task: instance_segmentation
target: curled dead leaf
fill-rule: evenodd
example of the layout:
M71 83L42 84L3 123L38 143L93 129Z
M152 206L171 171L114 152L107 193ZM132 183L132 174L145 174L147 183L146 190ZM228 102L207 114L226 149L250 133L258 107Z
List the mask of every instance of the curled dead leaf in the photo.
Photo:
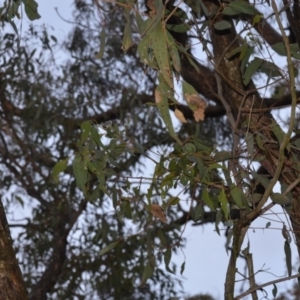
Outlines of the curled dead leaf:
M183 123L187 123L187 122L186 118L185 118L183 113L179 110L176 108L174 112L175 115L177 119Z
M151 204L150 212L154 217L158 218L161 222L166 223L167 223L166 215L163 209L160 205L156 204Z
M185 98L187 101L190 107L194 112L194 117L197 122L202 121L203 121L205 117L204 113L207 106L207 102L198 95L196 94L189 95L191 94L185 94Z

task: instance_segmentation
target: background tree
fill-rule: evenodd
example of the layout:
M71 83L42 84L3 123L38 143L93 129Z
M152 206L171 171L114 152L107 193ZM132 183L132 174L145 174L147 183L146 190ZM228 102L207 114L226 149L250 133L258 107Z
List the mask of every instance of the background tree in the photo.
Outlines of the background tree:
M295 240L299 246L299 190L298 167L299 139L290 139L297 126L296 110L297 98L297 62L299 58L298 5L285 3L280 11L273 1L264 13L258 10L260 3L203 1L165 2L151 0L145 3L128 1L113 4L74 0L74 28L64 46L69 59L57 66L53 53L57 40L45 29L31 28L20 44L17 35L3 33L1 37L1 107L2 197L8 214L12 213L14 204L18 203L31 210L22 223L11 225L21 228L15 244L31 299L148 299L163 299L178 295L176 267L171 261L172 253L184 246L183 232L188 221L199 223L215 222L217 232L221 221L228 225L227 244L231 254L226 278L225 299L234 299L236 264L246 232L253 221L277 204L282 205L290 218ZM290 118L286 119L287 131L283 132L269 111L287 105L291 106ZM248 247L242 252L249 269L249 284L253 299L257 298L251 255ZM290 250L291 233L284 224L283 229L288 271L291 276ZM18 16L19 1L3 11L3 19L14 25L14 15ZM273 62L271 50L287 58L287 69L281 69ZM31 20L38 17L34 1L28 1L26 12ZM193 45L201 44L206 63L200 63L196 58ZM182 122L175 131L170 111ZM282 194L272 192L277 181L281 182ZM155 164L153 174L143 174L149 167L149 160ZM287 38L282 22L286 23L291 35ZM176 82L182 86L182 93L174 87ZM270 195L274 202L265 204ZM276 19L276 26L269 25ZM162 209L166 210L167 220Z

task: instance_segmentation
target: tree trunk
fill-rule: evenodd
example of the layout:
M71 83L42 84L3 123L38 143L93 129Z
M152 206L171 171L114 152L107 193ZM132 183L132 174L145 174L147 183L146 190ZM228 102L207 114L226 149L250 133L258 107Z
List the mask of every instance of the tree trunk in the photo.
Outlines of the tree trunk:
M0 199L0 269L1 267L0 276L0 300L28 300L28 295L18 262L16 258L11 236L5 213L2 202Z

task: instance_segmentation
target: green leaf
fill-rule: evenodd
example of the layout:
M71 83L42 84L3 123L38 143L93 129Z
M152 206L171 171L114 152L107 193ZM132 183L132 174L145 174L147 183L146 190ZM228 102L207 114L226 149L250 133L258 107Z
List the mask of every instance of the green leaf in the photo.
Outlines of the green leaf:
M284 56L288 55L287 54L285 46L283 42L279 42L271 46L274 51L278 54ZM295 53L296 54L297 54L299 49L299 45L297 43L295 44L290 44L290 50L292 54L293 58ZM296 56L295 58L297 58Z
M223 15L234 16L239 14L240 13L229 6L227 6L222 12Z
M235 203L239 208L243 208L246 200L245 196L241 189L234 185L234 186L230 188L230 193Z
M189 6L199 19L201 16L201 9L200 0L185 0L185 4Z
M167 247L168 245L168 243L166 239L162 230L160 229L159 228L157 235L160 240L163 247Z
M80 154L77 154L74 159L72 164L73 168L74 175L76 179L76 183L78 187L82 190L85 195L86 193L86 189L85 185L87 181L87 173L88 175L87 167L82 159Z
M272 294L275 299L276 296L278 291L277 288L276 284L273 284Z
M261 14L256 14L254 18L252 20L252 25L255 26L256 25L263 20L264 16Z
M223 187L218 197L218 200L221 205L221 208L224 214L226 220L228 219L229 211L228 202L225 192L224 188Z
M58 162L57 162L52 171L52 175L55 183L58 183L58 175L62 172L66 170L68 161L69 158L65 158L67 159L62 160Z
M246 144L248 152L249 153L251 154L251 160L253 159L254 153L254 141L253 134L249 132L247 132L245 136Z
M222 212L219 208L216 213L215 225L215 229L219 236L220 236L220 230L218 226L222 219Z
M82 129L81 136L81 142L84 143L89 136L90 136L92 124L90 120L86 121L84 121L81 125L81 131Z
M143 273L141 282L141 286L143 286L149 278L151 278L154 272L155 268L155 257L153 256L148 262L145 268Z
M230 52L229 51L228 58L231 58L238 53L240 53L242 51L243 47L244 46L240 46L236 48Z
M180 23L182 24L167 24L166 28L170 31L172 31L180 33L184 33L190 30L191 26L185 23Z
M104 54L105 47L106 41L106 34L105 27L104 27L101 32L100 35L100 49L99 51L95 56L96 59L102 59Z
M280 145L283 142L285 135L284 131L282 129L279 125L275 120L272 120L272 124L271 129L273 133L274 133Z
M241 67L240 67L242 74L244 73L249 60L251 55L252 55L254 51L254 47L252 46L250 47L248 46L245 54L244 57L241 62Z
M215 209L212 199L211 199L207 189L204 189L202 193L202 198L204 202L210 209L210 210L215 211Z
M264 73L269 77L271 78L276 77L282 77L280 70L277 65L272 62L271 62L264 60L263 59L263 63L261 67L260 66L260 71Z
M126 12L126 17L127 21L125 26L123 38L122 47L121 47L124 52L126 52L131 46L132 48L133 42L132 36L131 23L130 10L127 9Z
M163 4L162 0L156 0L155 3L156 1L155 5L156 13L154 18L149 18L145 23L143 32L140 33L141 37L142 37L145 35L149 36L156 30L158 26L162 26L162 19L164 15L165 10L165 6Z
M170 197L167 202L167 206L166 204L167 207L172 205L176 205L180 202L180 198L178 197Z
M164 258L165 266L167 271L174 274L174 272L170 269L169 264L171 260L172 252L171 248L168 248L164 253Z
M185 81L182 82L182 88L184 96L186 94L190 95L197 94L198 94L194 87Z
M163 78L170 88L173 89L173 79L171 70L170 65L170 58L168 48L168 44L166 30L163 26L163 24L159 24L149 37L151 45L152 50L153 48L154 56L158 64L160 72L161 72Z
M168 31L168 38L169 42L168 47L169 49L172 62L172 64L176 72L180 73L181 71L181 63L178 49L173 38Z
M240 62L243 58L244 58L247 53L247 51L249 47L246 41L244 41L243 45L242 45L239 57Z
M185 269L185 261L184 261L181 266L180 271L181 276L182 275Z
M188 143L184 144L183 148L183 152L185 153L192 154L196 153L196 148L194 144L192 143Z
M231 152L227 151L219 151L215 154L214 158L216 162L225 161L226 161L232 158L233 156Z
M291 257L292 257L290 244L286 241L285 240L284 246L284 250L286 258L286 263L289 277L290 275L291 277L292 269L292 261Z
M114 248L120 241L115 241L117 242L114 242L106 246L99 252L99 256L101 256L105 254Z
M280 193L272 193L270 196L273 202L277 204L283 205L287 205L291 204L291 200L286 196Z
M246 2L242 1L233 1L224 9L222 13L226 15L233 15L229 13L235 12L244 14L253 15L257 14L255 7Z
M263 60L259 58L256 57L255 59L251 61L248 67L246 67L246 69L243 75L243 83L246 85L248 85L254 73L262 66L263 62Z
M32 21L40 18L41 16L39 14L37 9L38 5L36 1L34 0L22 0L23 3L25 7L25 12L28 18Z
M219 31L229 29L232 27L230 22L223 20L221 21L220 21L214 24L214 28L217 30L221 30Z
M233 230L231 227L227 232L226 236L226 240L225 247L227 254L228 252L228 251L230 244L233 234Z
M193 220L196 221L200 220L202 219L204 214L204 210L202 204L198 204L195 209L193 213Z
M162 118L167 128L170 135L180 144L182 144L180 140L176 134L174 130L172 120L170 115L168 99L167 95L172 92L161 77L160 78L160 83L156 89L155 94L155 98L157 106L160 112Z
M290 233L285 224L283 224L282 233L283 236L288 243L291 243L292 239Z
M145 31L147 23L147 21L144 21L139 12L136 12L135 17L136 15L136 21L139 33L141 34Z

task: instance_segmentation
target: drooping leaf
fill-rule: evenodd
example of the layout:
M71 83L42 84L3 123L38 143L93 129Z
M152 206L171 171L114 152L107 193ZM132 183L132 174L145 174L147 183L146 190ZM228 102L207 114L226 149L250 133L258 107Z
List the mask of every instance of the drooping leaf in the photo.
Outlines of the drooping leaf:
M241 66L240 68L243 75L245 71L245 70L250 58L254 51L254 46L248 46L246 51L241 62Z
M155 7L153 11L153 13L155 9L155 13L152 17L145 21L144 29L142 33L141 31L141 37L144 37L145 35L150 36L157 28L157 27L162 25L162 22L161 22L164 15L165 9L162 0L156 0Z
M246 69L243 75L243 83L246 85L248 85L254 73L262 66L263 62L263 60L259 58L255 57L254 60L251 61L248 67L246 67Z
M225 161L231 159L233 156L231 152L222 150L223 151L220 151L216 152L215 156L214 157L215 161L218 162Z
M284 250L286 258L286 263L289 277L290 275L291 277L292 269L292 257L290 244L286 241L285 240L284 246Z
M87 173L88 175L87 169L87 165L86 167L85 162L82 158L80 154L77 154L74 159L72 164L73 168L73 170L77 185L83 192L85 195L86 193L86 189L85 185L87 181Z
M22 0L23 3L25 8L25 12L28 18L32 21L40 18L41 17L38 12L37 7L38 9L38 3L34 0Z
M172 64L176 72L180 73L181 71L181 62L178 49L175 43L175 40L173 43L173 38L168 32L168 38L169 44L168 46L170 53ZM172 41L171 42L169 36L171 36L172 37Z
M126 18L127 20L125 26L122 45L122 49L125 53L131 46L132 48L133 42L132 35L131 24L130 9L126 10Z
M180 198L178 197L170 197L167 202L167 206L176 205L180 202Z
M184 144L183 148L183 152L190 154L196 153L196 148L194 144L189 142L185 144Z
M101 256L105 254L111 250L116 247L116 246L120 241L121 240L114 242L106 246L102 249L101 250L99 253L99 256Z
M213 211L215 211L214 203L213 202L209 194L207 189L204 189L202 193L202 198L205 204Z
M172 252L171 248L168 248L164 253L164 259L166 270L171 273L175 273L170 269L169 265L171 260Z
M185 261L184 261L181 266L180 269L180 274L182 275L185 269Z
M278 290L276 284L273 284L272 294L274 298L276 297Z
M292 239L290 233L285 224L283 224L282 233L283 236L288 243L291 243Z
M157 235L160 240L163 247L167 247L168 245L168 243L162 230L160 228L157 233Z
M257 14L257 9L256 11L255 7L248 3L243 1L233 1L229 3L229 4L222 12L223 14L228 15L234 15L232 14L235 10L235 12L244 14L253 15Z
M160 72L161 72L163 78L170 88L173 89L173 79L171 70L170 65L170 57L168 49L168 44L167 35L165 31L166 30L163 26L163 24L158 24L158 25L154 31L153 31L149 37L154 54L154 56L158 64Z
M228 219L229 211L228 202L225 192L224 188L222 188L220 193L218 197L218 200L221 205L221 208L224 214L226 220Z
M234 186L230 188L230 193L235 203L239 208L243 208L246 200L245 196L241 189L234 185Z
M104 54L106 41L106 31L104 26L100 34L100 49L99 51L95 56L96 59L102 59Z
M154 272L155 268L155 257L153 256L148 262L146 265L142 276L141 285L142 286L146 283L149 278L151 278Z
M92 125L90 120L86 121L84 121L81 125L81 141L83 144L90 135L91 131L91 129Z
M223 20L221 21L220 21L214 24L214 28L217 30L223 31L222 30L230 29L231 27L231 23L227 21Z
M271 46L274 51L278 54L284 56L288 55L287 54L285 46L283 42L279 42ZM299 51L299 46L296 42L295 44L290 44L290 50L293 57L298 59L300 58L296 57L295 56Z
M233 234L233 230L234 229L230 228L227 233L226 238L225 248L227 253L228 253L229 248Z
M55 183L58 183L58 175L62 172L66 170L68 161L68 158L67 158L63 160L62 160L58 162L57 162L52 171L52 175Z
M168 96L172 97L172 95L173 91L168 87L163 78L160 78L160 83L156 89L155 92L155 100L158 108L160 112L162 118L171 136L180 144L181 144L181 142L174 130L173 124L171 118L169 109Z
M273 202L277 204L283 205L287 205L291 204L291 201L287 196L280 193L272 193L270 196Z
M198 204L194 210L193 213L193 219L195 222L201 220L203 218L204 212L203 206L202 204Z

